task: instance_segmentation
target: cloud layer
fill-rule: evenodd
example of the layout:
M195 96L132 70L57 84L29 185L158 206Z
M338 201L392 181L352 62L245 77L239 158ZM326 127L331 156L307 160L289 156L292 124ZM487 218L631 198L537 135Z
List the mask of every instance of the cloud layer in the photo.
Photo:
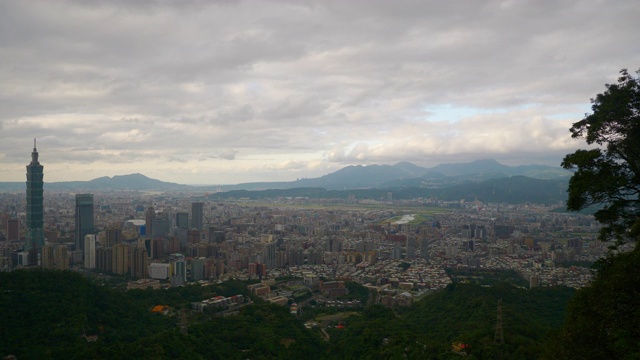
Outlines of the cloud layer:
M568 127L589 111L589 99L604 90L604 84L614 82L620 68L640 68L640 49L636 45L640 5L635 1L599 2L479 1L461 2L421 1L269 1L204 2L196 1L85 2L81 1L33 2L0 2L0 181L23 181L33 138L37 138L47 181L79 180L137 172L163 180L184 183L211 184L280 180L319 176L351 164L393 163L407 160L425 166L491 157L508 164L539 163L558 165L563 155L584 144L569 137Z

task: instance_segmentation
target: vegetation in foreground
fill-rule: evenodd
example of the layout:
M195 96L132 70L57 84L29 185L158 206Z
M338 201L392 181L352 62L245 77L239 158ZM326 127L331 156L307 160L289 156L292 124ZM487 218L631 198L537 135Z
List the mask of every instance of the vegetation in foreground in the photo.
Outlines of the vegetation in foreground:
M316 329L306 329L301 320L290 314L287 308L258 301L241 309L238 315L220 317L190 311L190 303L210 297L214 294L230 295L239 291L246 292L241 282L232 282L215 287L190 286L165 290L114 290L94 283L82 276L68 271L20 270L9 273L0 273L0 309L3 325L0 329L0 351L3 356L12 354L21 359L61 358L94 359L138 358L145 359L177 358L282 359L316 358L320 359L443 358L460 356L451 350L452 343L460 342L472 346L466 350L470 358L485 358L499 352L513 359L533 358L541 352L546 334L561 324L568 300L574 291L567 288L549 288L525 290L503 282L488 288L471 284L454 284L442 291L426 297L411 307L395 311L378 305L365 307L358 315L340 317L326 329L329 341ZM498 299L502 299L504 344L496 344L494 337L496 326ZM170 305L169 315L153 314L150 309L157 304Z
M594 216L602 225L599 238L604 241L615 240L616 244L608 256L595 265L598 271L592 285L578 292L569 309L566 322L546 354L546 358L579 359L640 359L640 286L638 264L640 260L638 245L640 241L640 69L633 75L623 68L617 83L606 85L606 91L592 99L592 112L571 126L572 137L584 139L588 145L597 145L588 150L578 150L564 158L562 166L575 172L569 182L567 206L569 210L578 211L597 205ZM623 244L632 244L636 249L629 252L618 252Z

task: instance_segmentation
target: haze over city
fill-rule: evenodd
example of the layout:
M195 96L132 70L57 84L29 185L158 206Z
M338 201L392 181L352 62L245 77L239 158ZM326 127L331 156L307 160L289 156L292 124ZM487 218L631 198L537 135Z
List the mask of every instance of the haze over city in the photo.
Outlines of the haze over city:
M255 181L286 181L324 175L349 165L391 164L405 160L423 166L492 158L509 165L533 163L558 166L563 156L585 145L570 138L569 126L590 111L589 99L603 90L603 84L615 82L620 68L638 69L640 50L637 46L639 3L635 1L533 2L492 1L478 2L391 1L223 2L36 2L0 2L0 181L24 181L33 138L37 138L45 182L89 179L137 172L165 181L189 184L225 184Z

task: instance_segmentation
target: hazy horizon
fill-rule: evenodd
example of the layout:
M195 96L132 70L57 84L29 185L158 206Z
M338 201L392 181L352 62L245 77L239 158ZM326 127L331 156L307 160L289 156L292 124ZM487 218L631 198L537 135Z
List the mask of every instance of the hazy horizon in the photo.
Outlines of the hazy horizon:
M382 166L392 166L408 161L401 161L391 164L381 164L351 165L347 165L335 171L321 174L315 177L302 177L294 179L282 180L278 180L262 179L257 181L253 181L234 183L183 183L165 180L161 177L155 177L139 172L127 173L109 174L87 179L72 179L60 181L47 181L45 172L45 184L48 182L64 182L85 181L89 181L105 177L112 178L122 176L126 176L139 174L151 179L166 182L192 186L229 186L247 183L263 182L267 183L272 182L294 182L298 180L316 178L331 174L335 172L350 166L369 166L373 165ZM451 163L442 163L431 166L424 167L426 170L440 165L449 165L468 164L480 161L497 161L494 159L475 159L475 160ZM498 163L502 165L513 166L541 165L554 167L561 169L560 165L548 165L531 163L515 164L509 165L498 161ZM25 181L10 181L0 180L0 183L5 182L17 182L21 183Z

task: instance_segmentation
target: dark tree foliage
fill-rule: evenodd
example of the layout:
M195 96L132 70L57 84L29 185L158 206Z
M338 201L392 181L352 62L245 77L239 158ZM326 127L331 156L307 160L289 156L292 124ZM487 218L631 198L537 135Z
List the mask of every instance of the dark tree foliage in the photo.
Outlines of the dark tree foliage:
M574 294L573 289L562 287L551 287L527 290L505 283L498 283L491 287L468 284L451 284L444 290L427 296L400 314L379 305L368 306L360 315L354 315L343 320L345 327L341 329L326 329L331 337L329 344L330 359L495 359L501 354L503 359L534 359L539 357L543 340L548 331L560 326L568 299ZM502 299L505 343L497 346L494 340L498 299ZM465 358L451 351L451 343L462 342L471 346Z
M640 289L640 248L637 247L634 251L621 254L604 260L595 280L590 286L580 290L570 302L567 318L561 332L550 338L545 359L640 359Z
M21 359L279 359L315 359L326 358L321 338L307 329L284 307L263 302L243 307L238 315L226 317L212 317L189 310L191 301L205 299L215 294L235 294L246 291L246 284L234 281L210 287L188 286L166 290L133 290L125 292L102 287L74 272L32 269L0 273L0 357L14 355ZM151 313L151 307L159 303L170 305L173 310L167 316ZM182 320L178 306L187 314L188 334L179 331ZM94 341L88 341L86 336L98 336Z
M602 240L615 239L617 243L630 240L640 241L640 79L622 70L617 84L606 84L607 90L592 100L592 113L573 125L571 131L573 138L584 138L588 144L596 144L598 148L590 150L580 150L566 156L562 164L564 168L576 170L569 184L569 198L567 203L569 210L579 210L591 205L599 204L604 206L593 215L604 225L600 235ZM640 359L640 271L638 267L640 260L640 248L636 247L634 251L624 253L612 252L605 258L597 262L597 276L590 286L580 290L571 302L563 328L550 341L545 357L563 359Z
M621 241L637 237L640 231L640 78L623 69L616 84L606 84L606 91L591 100L593 112L580 121L574 123L570 130L573 138L584 138L588 144L599 146L594 149L577 151L564 157L562 167L575 171L569 183L567 206L569 210L577 211L593 205L604 205L594 215L597 220L605 225L601 232L601 240L614 239Z
M504 359L537 359L544 334L560 325L568 299L575 293L572 289L557 287L526 290L502 282L490 287L467 284L452 284L444 290L428 296L401 312L378 305L367 306L361 313L350 311L350 316L339 316L322 337L318 329L308 330L299 319L289 313L288 308L262 301L242 307L237 315L220 317L197 313L184 305L194 297L208 298L211 291L233 293L246 290L246 283L232 282L209 287L186 287L170 290L121 291L98 285L76 273L68 271L30 270L18 270L8 273L0 271L0 356L14 355L21 359L447 359L462 359L451 351L451 343L460 341L471 345L467 359L491 359L502 353ZM505 344L498 346L494 342L497 299L502 299ZM150 308L158 302L173 304L168 315L152 314ZM629 299L627 310L640 309L635 299ZM85 335L97 336L96 341L87 341ZM180 330L184 319L188 328L186 332Z

